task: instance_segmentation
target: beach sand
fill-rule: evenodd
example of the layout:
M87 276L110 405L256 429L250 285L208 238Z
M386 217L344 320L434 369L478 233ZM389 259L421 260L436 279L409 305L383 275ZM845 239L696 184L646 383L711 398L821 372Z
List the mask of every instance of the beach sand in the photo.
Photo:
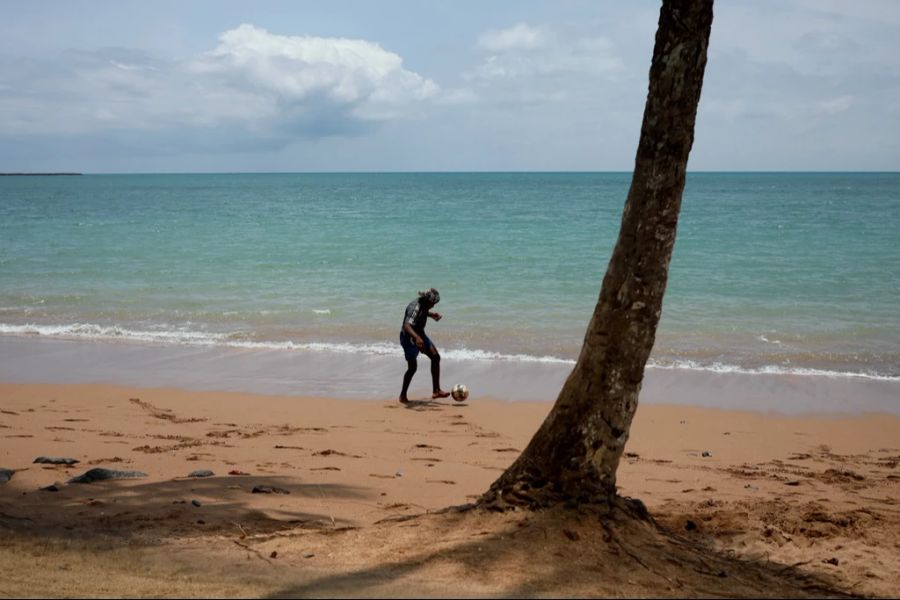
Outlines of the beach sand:
M855 595L898 596L900 587L900 418L885 414L850 416L783 416L668 405L639 406L618 478L620 495L641 499L652 517L641 521L618 509L602 516L580 508L498 514L444 509L473 502L518 455L550 409L551 402L506 402L477 396L464 403L423 400L405 408L393 399L351 400L90 385L0 384L0 468L15 472L0 488L0 596L265 596L269 597L322 596L802 596ZM82 484L65 482L95 467L146 473L143 477ZM74 466L33 463L38 456L76 459ZM212 477L187 477L197 470L212 470Z

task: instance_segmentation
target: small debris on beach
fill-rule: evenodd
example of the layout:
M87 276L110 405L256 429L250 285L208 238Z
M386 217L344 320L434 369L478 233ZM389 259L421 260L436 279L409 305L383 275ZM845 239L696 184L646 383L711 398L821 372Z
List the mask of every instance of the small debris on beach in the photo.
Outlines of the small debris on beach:
M15 474L14 470L4 468L0 468L0 483L5 483L9 481L13 476Z
M56 492L60 491L63 486L62 482L55 482L48 486L40 488L41 491Z

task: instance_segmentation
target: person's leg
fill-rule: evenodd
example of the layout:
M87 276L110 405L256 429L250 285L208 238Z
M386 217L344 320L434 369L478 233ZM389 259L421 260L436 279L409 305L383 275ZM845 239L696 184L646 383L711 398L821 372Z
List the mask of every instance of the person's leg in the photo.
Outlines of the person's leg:
M400 403L408 403L407 391L412 379L417 369L417 357L419 353L418 349L409 337L402 331L399 338L407 363L407 370L404 375L402 389L399 398Z
M440 363L441 357L436 347L431 343L424 351L429 357L431 361L431 371L433 387L433 398L447 398L450 394L442 390L440 386Z
M399 399L402 404L408 402L407 391L413 377L417 369L417 360L414 358L407 361L408 366L403 378L403 384Z

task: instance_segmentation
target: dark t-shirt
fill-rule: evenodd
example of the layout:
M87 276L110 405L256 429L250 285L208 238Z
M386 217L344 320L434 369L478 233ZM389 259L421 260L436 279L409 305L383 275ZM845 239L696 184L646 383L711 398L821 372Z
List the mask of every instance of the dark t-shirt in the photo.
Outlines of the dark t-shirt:
M403 324L409 323L417 334L423 335L428 316L428 311L423 307L418 299L410 303L406 309ZM403 326L401 326L401 332L403 332Z

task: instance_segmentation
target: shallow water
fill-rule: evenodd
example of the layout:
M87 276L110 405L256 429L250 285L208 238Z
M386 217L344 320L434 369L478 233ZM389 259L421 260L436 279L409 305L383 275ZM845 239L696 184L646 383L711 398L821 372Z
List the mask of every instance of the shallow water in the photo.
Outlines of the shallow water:
M0 336L36 335L81 340L129 340L184 347L298 351L346 355L347 361L400 356L396 336L405 306L420 288L440 288L444 320L428 327L447 360L557 365L566 371L578 352L618 227L630 173L462 173L458 174L335 174L155 175L0 178ZM896 381L900 372L900 174L702 173L689 175L665 305L651 365L682 370L727 373L817 374Z

